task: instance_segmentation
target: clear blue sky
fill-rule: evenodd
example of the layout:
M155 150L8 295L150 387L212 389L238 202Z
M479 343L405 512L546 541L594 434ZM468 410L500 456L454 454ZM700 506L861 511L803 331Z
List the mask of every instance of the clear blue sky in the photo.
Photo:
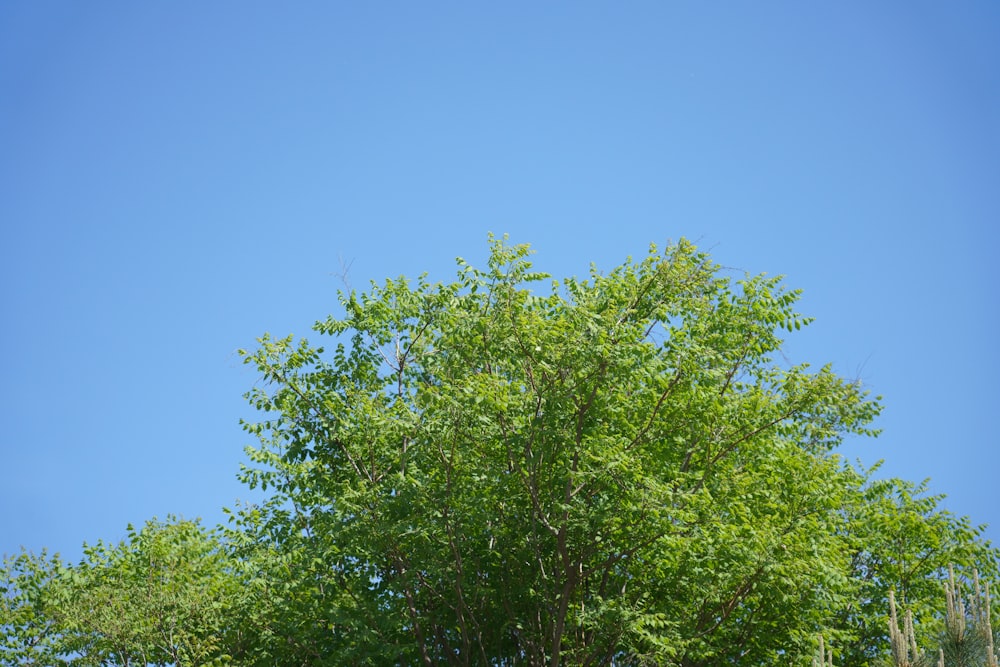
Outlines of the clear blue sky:
M536 246L536 266L557 275L584 274L592 261L606 269L655 242L687 236L729 268L786 275L815 324L789 337L786 354L793 362L831 363L884 396L883 436L846 446L847 455L886 460L885 473L933 483L952 509L1000 535L997 416L1000 405L996 252L1000 243L1000 2L984 2L271 3L239 1L150 3L46 1L0 5L0 478L0 552L49 547L75 559L84 540L121 539L126 523L173 513L217 523L221 507L249 494L234 478L248 440L237 420L253 415L241 397L257 380L234 353L263 333L308 335L310 324L333 311L343 264L356 287L399 273L451 279L456 256L482 260L489 230Z

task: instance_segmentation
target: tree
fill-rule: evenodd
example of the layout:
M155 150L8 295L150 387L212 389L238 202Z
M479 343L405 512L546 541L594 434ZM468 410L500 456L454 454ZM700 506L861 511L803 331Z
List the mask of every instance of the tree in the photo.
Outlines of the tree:
M941 634L941 645L939 652L941 662L956 667L998 667L998 657L995 650L994 633L992 625L992 604L989 583L981 584L978 572L973 573L971 596L965 597L961 579L956 578L953 568L949 568L949 576L945 586L947 609L945 620L945 627Z
M224 664L229 658L225 650L232 625L228 607L240 592L218 541L195 522L172 520L165 523L150 520L140 531L129 526L128 540L115 545L100 542L85 547L85 556L75 567L64 564L58 557L34 556L24 553L7 561L0 616L5 642L0 648L3 665L177 665L201 665Z
M0 570L0 663L7 665L42 666L62 665L63 644L66 639L58 625L49 617L52 606L49 602L51 587L63 565L58 556L50 556L46 553L34 554L23 551L15 556L6 557Z
M989 583L981 582L978 573L974 570L971 585L971 596L967 597L963 591L963 580L955 577L954 568L948 567L948 579L944 583L946 602L943 627L939 631L937 648L934 652L921 651L916 638L913 615L910 609L906 610L901 625L893 590L889 592L890 617L889 628L892 651L891 660L884 660L882 664L899 667L997 667L1000 661L995 651L995 638L991 620L993 611Z
M850 577L856 587L847 604L842 607L830 627L836 629L842 664L864 667L877 664L887 656L889 640L885 615L890 608L890 592L910 617L914 633L913 642L921 647L932 645L936 637L943 632L947 606L945 584L949 579L949 571L956 567L971 577L978 572L988 581L998 581L997 550L981 538L985 526L973 526L967 517L957 517L940 506L945 496L928 494L928 480L919 484L899 479L874 479L877 467L859 472L854 498L843 506L848 518L847 531L839 537L850 555Z
M266 383L249 396L268 419L246 427L263 442L250 455L261 467L246 472L246 482L276 490L272 504L243 513L240 525L304 567L282 605L329 632L315 634L315 655L336 655L344 662L487 664L767 664L790 654L811 655L816 634L850 589L845 552L830 536L843 529L852 472L830 453L846 433L867 434L880 405L827 369L783 368L772 361L782 329L793 330L809 322L793 310L798 294L765 275L732 281L687 241L586 280L555 281L546 296L531 290L549 276L532 270L528 248L492 239L488 271L460 262L459 280L448 285L393 279L364 293L341 294L345 316L316 323L316 331L338 339L331 355L303 340L265 338L246 359L260 371Z

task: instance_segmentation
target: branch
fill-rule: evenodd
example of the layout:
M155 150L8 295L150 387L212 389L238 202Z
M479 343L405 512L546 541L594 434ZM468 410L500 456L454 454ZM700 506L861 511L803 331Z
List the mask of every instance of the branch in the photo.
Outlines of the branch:
M345 445L338 439L330 437L334 429L332 425L326 418L320 410L311 399L304 394L291 380L280 371L270 364L265 364L268 369L272 374L276 378L283 384L287 386L314 412L316 416L322 423L327 432L328 439L340 448L354 470L358 477L366 477L373 483L375 483L373 472L367 475L363 474L360 468L352 455Z

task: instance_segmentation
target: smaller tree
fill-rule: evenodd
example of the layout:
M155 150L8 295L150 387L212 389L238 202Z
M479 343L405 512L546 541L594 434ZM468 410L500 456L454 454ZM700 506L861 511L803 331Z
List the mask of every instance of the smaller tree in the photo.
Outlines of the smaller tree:
M992 614L991 607L992 603L988 583L982 583L977 572L973 571L972 582L965 582L971 589L971 593L966 599L963 592L963 580L955 576L954 568L949 567L947 580L943 586L947 605L938 641L937 652L927 652L920 649L914 627L913 614L908 608L904 613L901 624L893 590L889 594L889 630L892 659L884 664L898 667L997 667L998 659L994 647L994 634L991 621Z
M49 666L66 664L64 647L67 639L65 632L54 620L51 599L51 586L64 566L58 556L50 556L44 551L37 555L24 551L16 555L5 558L0 571L0 665Z
M944 496L928 493L927 481L919 484L899 479L873 479L879 465L858 473L855 496L843 507L848 517L846 534L840 536L849 556L850 577L856 589L848 603L838 610L831 634L835 639L841 664L852 667L867 667L888 659L893 635L887 633L885 615L890 606L890 591L896 602L911 618L913 637L916 646L931 646L941 636L946 606L945 583L951 565L965 572L979 571L984 580L997 580L998 552L982 536L983 526L973 526L967 517L958 517L940 506Z
M994 647L994 636L991 619L991 597L988 583L981 583L978 572L974 572L970 596L963 600L963 582L956 578L953 568L949 568L949 579L944 584L947 606L944 629L942 633L940 653L948 667L997 667L998 661Z
M128 539L114 546L100 541L84 548L85 557L75 566L67 566L57 557L35 556L25 553L7 561L1 585L3 603L0 607L0 626L5 636L0 648L4 664L89 666L94 665L208 665L226 662L225 640L230 624L226 613L239 588L219 542L196 522L171 519L166 522L148 521L140 531L128 526Z

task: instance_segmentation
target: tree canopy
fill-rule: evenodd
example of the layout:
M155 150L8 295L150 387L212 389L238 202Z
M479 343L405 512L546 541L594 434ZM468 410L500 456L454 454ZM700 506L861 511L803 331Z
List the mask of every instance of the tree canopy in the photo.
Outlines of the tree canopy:
M830 369L778 362L783 335L811 321L794 309L800 293L765 275L732 278L686 240L589 278L555 280L533 268L528 247L492 238L486 269L459 260L458 280L446 284L400 278L340 295L341 314L316 323L315 331L332 339L329 351L303 339L262 337L256 350L242 352L263 378L248 397L263 419L243 426L258 440L241 475L248 485L271 492L266 503L232 509L230 526L209 532L190 522L152 523L120 546L92 548L78 566L27 554L8 560L0 622L9 637L1 649L12 664L80 664L413 665L745 665L808 664L821 634L844 665L869 665L889 655L887 595L894 589L928 637L941 628L944 593L940 583L950 565L996 580L996 554L974 526L943 511L921 485L879 479L842 461L835 450L845 436L873 436L880 401Z

